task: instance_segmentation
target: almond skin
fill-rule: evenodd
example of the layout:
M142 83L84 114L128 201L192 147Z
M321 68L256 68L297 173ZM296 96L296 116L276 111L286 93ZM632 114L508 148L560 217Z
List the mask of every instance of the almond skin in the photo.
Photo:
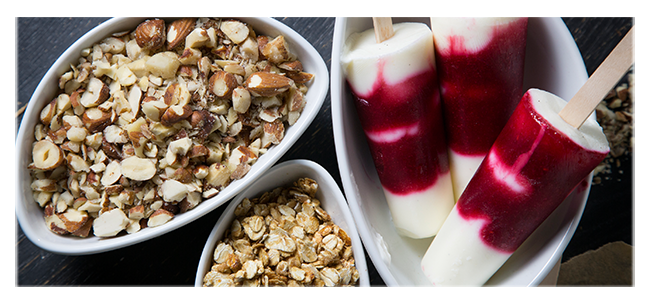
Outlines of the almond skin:
M237 80L233 74L223 71L217 71L210 77L209 84L209 88L217 97L224 98L230 98L233 90L237 87Z
M293 80L285 76L268 72L255 72L249 76L245 83L244 82L244 87L254 94L259 96L266 97L270 97L281 93L286 91L293 84Z
M169 107L165 112L161 118L161 124L165 126L170 127L174 124L188 118L192 115L192 109L187 105L181 106L175 105Z
M137 43L141 48L146 49L154 50L159 48L164 45L166 38L165 24L164 20L158 19L151 20L147 20L143 22L136 28L135 33L135 38Z
M194 29L196 22L196 18L183 18L174 21L169 25L166 38L167 40L167 49L170 50L175 48L184 42L188 34Z

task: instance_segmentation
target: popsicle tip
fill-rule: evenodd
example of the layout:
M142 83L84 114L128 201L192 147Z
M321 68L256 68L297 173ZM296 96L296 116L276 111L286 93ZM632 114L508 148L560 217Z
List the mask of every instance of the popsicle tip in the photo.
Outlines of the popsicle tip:
M393 25L391 17L372 17L376 41L377 43L381 43L390 38L394 35Z

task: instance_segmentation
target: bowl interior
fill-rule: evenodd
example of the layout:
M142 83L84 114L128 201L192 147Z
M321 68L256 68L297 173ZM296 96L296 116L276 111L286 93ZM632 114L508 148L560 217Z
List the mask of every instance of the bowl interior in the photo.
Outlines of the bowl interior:
M68 69L70 64L78 59L80 51L114 32L134 29L144 18L116 18L107 21L87 33L66 50L47 72L37 87L26 109L16 140L17 157L16 164L16 214L21 227L27 237L36 245L51 252L73 255L97 253L127 246L153 238L180 227L208 213L229 200L249 185L273 165L292 146L311 123L320 109L328 92L329 84L328 71L323 59L313 46L289 27L276 20L269 18L239 18L252 26L260 34L273 35L283 34L291 47L291 51L299 57L306 71L315 75L306 95L306 105L298 121L287 129L283 140L280 144L270 148L268 152L260 157L245 177L232 183L215 197L205 200L196 208L176 216L169 222L161 226L145 229L133 234L101 239L97 237L79 238L54 234L47 229L43 220L42 210L33 199L30 187L31 179L27 167L31 160L31 148L34 141L34 130L41 108L54 97L57 89L58 77Z
M281 186L290 185L299 178L308 177L315 180L319 185L319 189L315 197L321 201L321 206L328 212L334 223L343 229L351 237L356 266L360 274L359 286L369 286L368 271L362 246L354 220L343 195L335 181L325 169L312 161L304 160L292 160L277 165L272 168L247 189L230 202L228 206L217 222L208 238L200 258L195 280L195 286L202 286L203 278L212 266L213 254L216 245L235 218L234 211L236 206L245 198L251 198L258 197L265 192Z
M433 238L415 240L398 235L391 221L391 216L355 109L353 100L340 66L339 57L346 38L350 33L362 31L372 27L371 18L338 18L335 25L332 58L332 116L337 157L343 186L362 239L371 259L385 283L390 286L426 286L431 285L421 272L420 262ZM533 87L547 90L565 99L570 99L587 79L584 63L570 33L560 18L530 18L529 23L524 84L524 90ZM519 286L538 285L546 276L558 260L575 231L586 202L590 184L583 188L576 189L512 256L486 285L507 286ZM428 18L394 18L393 22L415 21L429 24ZM590 183L591 175L585 181Z

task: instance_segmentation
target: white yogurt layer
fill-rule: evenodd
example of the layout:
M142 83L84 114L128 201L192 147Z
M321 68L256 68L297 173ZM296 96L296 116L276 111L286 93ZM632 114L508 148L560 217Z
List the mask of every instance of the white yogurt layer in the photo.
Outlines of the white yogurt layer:
M493 249L484 244L480 237L480 231L485 222L479 219L465 220L459 214L455 205L442 227L424 256L421 263L422 270L431 283L437 286L482 286L511 255Z
M467 155L461 154L449 149L448 153L449 157L450 168L452 176L453 185L455 201L459 199L462 193L478 168L484 159L484 155Z
M495 27L505 25L519 19L520 18L483 17L485 18L431 18L431 29L433 33L435 41L435 45L440 53L448 53L451 49L450 37L462 39L464 49L455 49L453 50L471 53L475 53L481 50L490 42L493 37Z
M430 237L436 235L453 207L454 202L449 200L453 197L453 192L451 186L451 177L449 172L439 176L435 184L425 190L411 193L407 195L398 195L390 193L388 190L384 189L384 193L389 207L394 224L400 235L416 239Z
M577 144L587 149L599 152L605 152L609 151L609 145L607 139L595 118L588 118L579 129L572 126L565 121L559 116L559 112L566 106L567 102L555 95L546 91L535 89L529 89L528 92L531 97L534 109L543 117L548 121L548 123L567 136Z
M424 23L398 23L393 25L394 36L381 43L377 43L375 39L374 30L370 29L360 33L352 33L346 41L341 57L342 69L351 85L359 95L365 95L371 91L380 73L387 84L395 84L413 75L418 74L435 66L433 50L433 39L431 31Z
M486 221L479 219L466 220L460 216L455 205L453 209L430 246L422 260L421 265L423 272L432 283L437 286L481 286L500 268L511 255L494 249L485 244L481 238L481 228ZM578 129L568 124L559 116L559 112L566 106L567 102L548 92L537 89L530 89L528 93L534 110L538 115L530 115L540 122L544 122L540 117L546 120L550 125L569 138L578 145L589 151L605 152L609 150L607 140L595 118L590 118ZM528 193L529 184L527 180L519 176L521 169L544 135L544 131L540 131L536 138L530 151L521 153L513 166L505 167L496 153L491 151L487 158L487 164L495 175L490 177L501 181L513 191L520 193Z

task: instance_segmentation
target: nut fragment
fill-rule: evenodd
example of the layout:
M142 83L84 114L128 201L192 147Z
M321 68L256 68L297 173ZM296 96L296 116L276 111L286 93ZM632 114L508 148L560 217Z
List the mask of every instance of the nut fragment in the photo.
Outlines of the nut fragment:
M272 40L265 44L262 50L262 54L270 61L275 64L279 64L292 59L292 56L285 39L284 36L280 35Z
M79 211L72 208L68 208L65 212L59 215L60 220L64 223L67 231L71 233L77 232L89 219L89 217L87 213L83 211Z
M165 201L170 202L179 201L186 197L188 192L188 188L182 183L176 180L171 179L165 181L161 186L162 196Z
M173 218L173 214L167 210L163 209L158 209L150 216L148 221L147 224L148 227L154 227L162 225L166 223Z
M99 217L94 220L93 225L93 231L96 236L103 237L108 237L117 235L121 231L125 229L129 223L129 219L122 210L118 209L113 209L99 215Z
M155 50L159 48L164 45L166 35L165 28L165 24L164 20L158 19L151 20L147 20L143 22L136 28L135 33L135 39L139 47L146 49Z
M157 53L146 60L145 65L146 70L156 76L159 76L165 79L170 79L174 77L179 66L180 66L180 62L176 53L169 51Z
M173 105L166 109L160 120L162 125L170 127L174 124L186 119L190 117L192 113L191 108L187 105Z
M268 72L255 72L249 76L244 85L249 91L255 95L266 97L274 96L288 90L293 83L291 79L285 76Z
M90 80L85 91L83 93L78 101L85 107L93 107L97 106L105 101L109 96L109 89L107 85L99 79L93 76Z
M249 34L249 30L246 24L239 21L233 20L225 21L221 22L220 30L232 41L237 44L241 43L247 38Z
M167 41L167 49L172 49L184 42L187 36L194 28L196 24L196 18L183 18L174 21L169 25L166 37Z
M249 92L244 87L238 86L233 90L232 95L233 107L236 112L241 113L245 113L249 109L251 102L251 96Z
M107 165L103 175L101 179L101 184L104 186L109 186L113 184L118 181L122 174L121 173L121 167L120 163L116 160L113 161Z
M156 166L151 160L147 159L140 158L135 156L131 156L121 161L120 165L121 173L126 177L133 180L142 181L150 179L155 175L156 171Z
M36 143L35 143L32 150L33 166L38 169L45 170L51 170L61 165L64 161L64 152L57 145L52 142L48 140L42 140Z
M233 74L223 71L216 71L210 78L210 84L209 88L211 92L218 97L223 98L229 98L232 94L233 90L237 87L237 80Z
M56 113L56 103L57 103L56 99L54 99L41 110L40 117L41 122L45 125L49 125L52 119Z
M96 108L92 108L85 110L82 116L83 123L90 133L94 133L102 131L108 126L113 123L113 114L110 112L101 111L103 110Z

